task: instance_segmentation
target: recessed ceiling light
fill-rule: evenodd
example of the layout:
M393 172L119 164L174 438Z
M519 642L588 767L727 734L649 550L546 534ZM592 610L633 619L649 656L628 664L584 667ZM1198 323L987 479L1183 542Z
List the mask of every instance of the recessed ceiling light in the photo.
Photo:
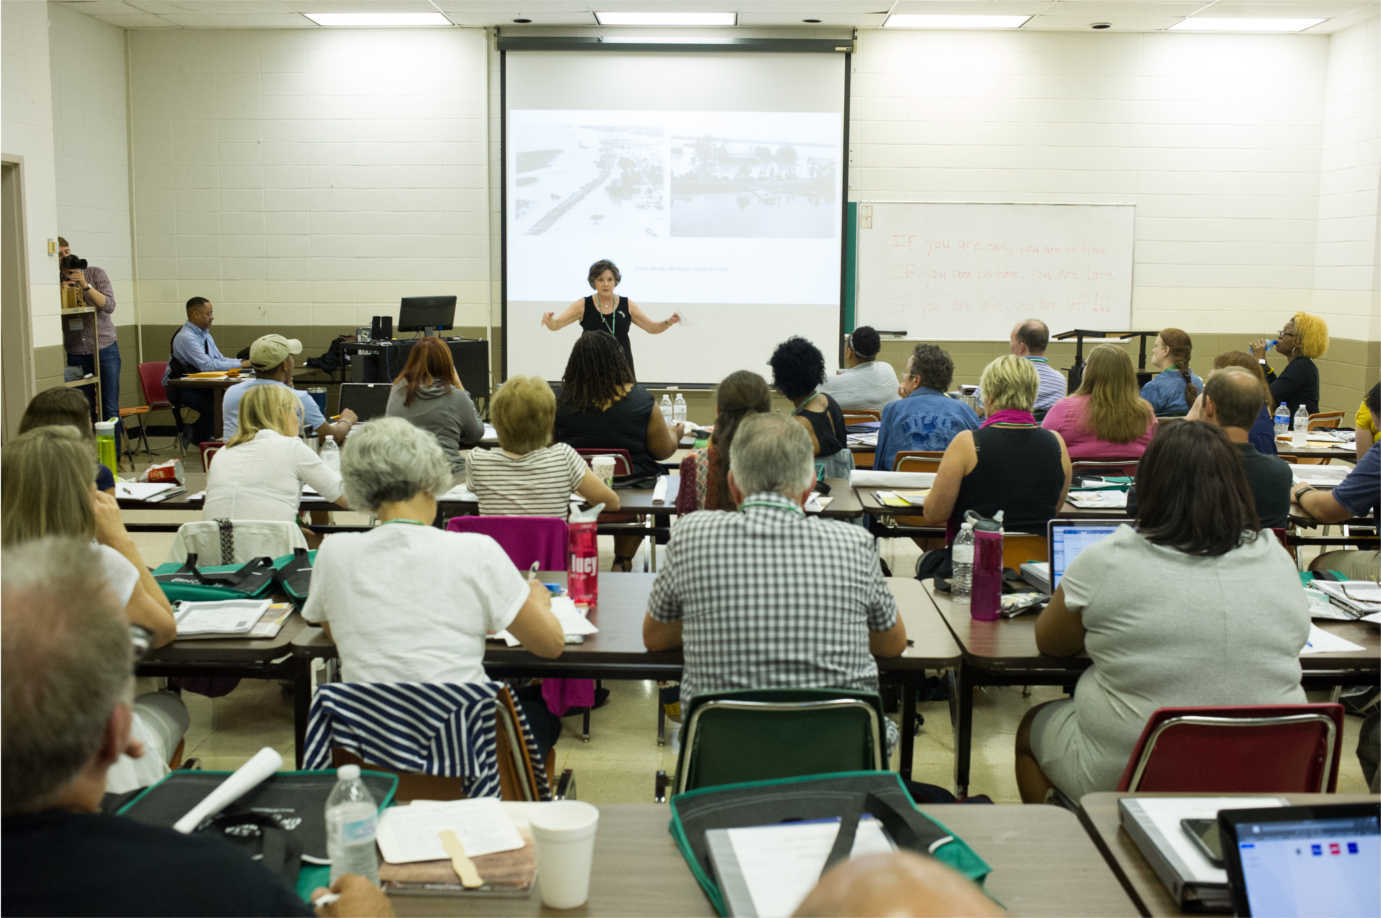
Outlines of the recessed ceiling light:
M884 28L947 29L1018 29L1032 17L1028 15L931 14L930 14L892 14L884 22Z
M607 26L736 26L736 12L639 12L617 11L596 11L595 15L599 24Z
M378 12L376 13L302 13L307 18L320 26L329 27L400 27L449 26L453 24L440 12L424 12L418 13L406 12L396 13Z
M1232 32L1295 32L1302 31L1325 21L1325 18L1230 18L1208 17L1189 17L1171 26L1169 30Z

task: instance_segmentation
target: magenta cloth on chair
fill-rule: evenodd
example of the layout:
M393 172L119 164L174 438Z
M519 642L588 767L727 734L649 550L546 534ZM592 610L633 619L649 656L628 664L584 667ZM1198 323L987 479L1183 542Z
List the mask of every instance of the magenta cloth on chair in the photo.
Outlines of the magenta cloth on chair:
M460 516L448 520L447 531L478 533L494 538L520 570L525 572L536 560L541 570L560 571L567 570L568 534L566 521L558 518L540 517ZM563 716L571 707L591 707L594 703L594 681L587 679L565 679L549 678L542 681L542 696L549 710L556 716Z
M521 571L526 572L535 560L539 564L539 569L549 571L563 571L567 569L568 538L566 521L558 518L541 517L469 516L460 516L449 519L446 527L448 531L485 534L495 539Z

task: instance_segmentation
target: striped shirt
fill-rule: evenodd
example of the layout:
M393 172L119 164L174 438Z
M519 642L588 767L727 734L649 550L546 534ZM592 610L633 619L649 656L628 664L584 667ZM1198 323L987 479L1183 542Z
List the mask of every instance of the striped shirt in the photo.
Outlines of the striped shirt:
M478 496L480 515L535 516L566 518L572 492L580 485L588 468L584 459L568 444L558 443L515 457L501 449L474 449L468 458L469 488Z
M1067 395L1067 380L1063 374L1051 366L1045 357L1028 355L1027 359L1032 362L1039 378L1039 384L1032 412L1038 414L1048 411L1056 402Z
M657 622L683 621L684 666L680 700L687 705L696 694L734 690L828 687L877 692L877 665L870 651L869 633L889 630L897 622L897 605L883 578L873 537L860 527L806 515L788 499L775 493L749 495L740 511L708 511L689 514L676 523L649 598L648 613Z

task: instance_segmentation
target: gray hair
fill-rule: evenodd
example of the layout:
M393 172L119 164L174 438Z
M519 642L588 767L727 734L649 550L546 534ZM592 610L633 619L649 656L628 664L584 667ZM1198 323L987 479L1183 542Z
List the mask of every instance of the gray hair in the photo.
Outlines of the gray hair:
M814 476L813 449L809 435L796 419L777 412L748 414L739 422L730 449L730 468L737 486L745 496L762 492L776 492L795 499L810 486Z
M87 541L70 537L48 537L6 547L0 559L3 627L0 631L4 675L0 733L3 744L1 802L4 814L44 809L93 760L104 742L107 724L117 704L130 698L134 657L129 625L105 578L96 549Z
M384 417L365 422L350 436L341 454L340 470L346 497L353 508L374 512L384 503L404 501L424 492L436 497L444 493L451 487L452 470L435 436L402 418Z

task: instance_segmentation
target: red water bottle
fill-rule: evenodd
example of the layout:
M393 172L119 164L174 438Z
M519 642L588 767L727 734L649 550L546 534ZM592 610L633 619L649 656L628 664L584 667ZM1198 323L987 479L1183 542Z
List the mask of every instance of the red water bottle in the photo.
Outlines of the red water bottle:
M598 565L597 518L603 507L602 503L582 512L573 508L568 523L568 536L569 556L567 576L567 593L575 605L593 610L597 605L598 593Z
M970 603L971 619L985 621L998 620L1001 602L1003 558L1002 514L1000 510L995 519L978 518L974 520L974 559Z

